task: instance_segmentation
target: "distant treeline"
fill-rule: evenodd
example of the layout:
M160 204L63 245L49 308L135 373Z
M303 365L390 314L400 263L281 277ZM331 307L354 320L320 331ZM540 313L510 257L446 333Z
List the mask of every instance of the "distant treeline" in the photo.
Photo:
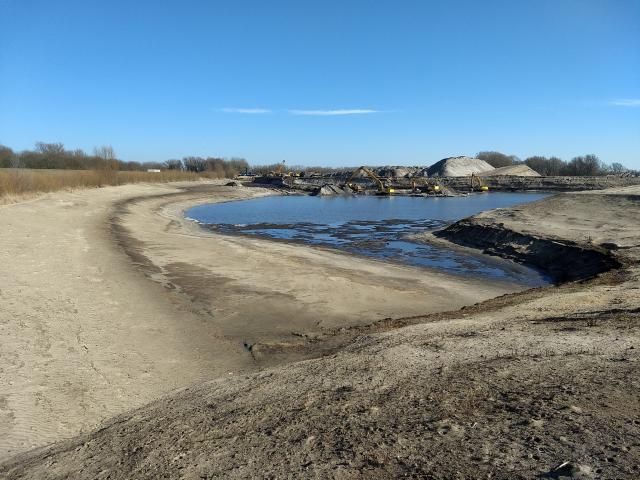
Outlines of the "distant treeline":
M237 158L226 159L214 157L186 157L181 160L175 159L169 160L163 163L163 168L170 170L185 170L191 172L200 173L204 172L219 178L232 178L240 173L248 171L249 165L245 159Z
M639 174L629 170L620 163L613 163L609 165L601 161L597 156L592 154L575 157L568 161L563 160L557 157L532 156L522 160L516 156L494 151L485 151L477 153L476 157L485 161L494 167L498 168L513 165L524 164L544 176L600 176L612 174L622 174L627 173Z
M19 152L15 152L10 148L0 144L0 168L54 169L67 170L112 170L123 171L170 170L176 170L200 173L206 173L206 176L219 178L232 177L244 171L248 170L249 166L246 160L237 158L227 159L212 157L205 158L197 157L186 157L180 160L174 159L163 162L127 162L117 159L115 152L111 146L95 147L92 155L88 154L81 149L67 150L62 143L52 143L36 142L34 150L26 150Z
M337 173L352 170L349 168L309 167L294 165L287 165L280 163L250 167L247 161L241 158L198 157L192 156L160 162L139 162L118 160L112 146L95 147L92 154L88 154L81 149L67 150L62 143L51 143L37 142L34 149L15 152L10 148L0 144L0 168L56 169L71 170L98 170L143 171L151 169L182 171L201 173L206 177L229 178L248 171L258 175L276 171L303 171L321 174ZM575 157L568 161L555 157L533 156L522 160L516 156L494 151L482 151L475 156L497 168L512 165L525 164L542 175L547 176L598 176L612 174L640 174L640 172L629 170L619 163L606 164L595 155L587 155Z
M272 164L252 166L250 171L254 174L259 175L264 175L274 171L293 172L306 172L320 174L329 174L339 172L344 172L353 170L354 167L317 167L297 165L291 165L279 163Z
M138 171L161 168L162 164L157 162L148 162L144 163L134 162L125 162L116 158L115 152L111 146L95 147L92 155L88 154L81 149L67 150L62 143L52 143L36 142L34 150L26 150L19 152L15 152L10 148L0 144L0 168L58 169L69 170L107 170Z

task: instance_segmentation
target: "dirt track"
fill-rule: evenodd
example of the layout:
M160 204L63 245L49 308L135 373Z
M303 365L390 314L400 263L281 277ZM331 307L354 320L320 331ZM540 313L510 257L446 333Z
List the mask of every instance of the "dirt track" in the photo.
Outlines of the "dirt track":
M176 388L269 365L304 358L332 349L345 340L324 332L391 317L446 310L518 289L511 285L456 280L445 275L424 276L424 271L360 259L322 249L211 235L181 217L182 208L193 203L247 198L271 193L261 189L229 188L208 184L176 186L133 185L48 195L36 200L0 207L0 336L0 458L69 437L94 427L106 418L144 404Z

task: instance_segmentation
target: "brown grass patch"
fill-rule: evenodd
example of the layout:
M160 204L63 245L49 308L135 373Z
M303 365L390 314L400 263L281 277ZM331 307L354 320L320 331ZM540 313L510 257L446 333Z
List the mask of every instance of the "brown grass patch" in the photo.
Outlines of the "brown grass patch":
M164 183L180 181L196 180L203 177L196 173L180 171L165 171L158 173L134 171L98 170L58 170L36 169L0 169L0 203L8 203L13 200L31 196L41 193L82 188L91 188L144 182L149 183Z

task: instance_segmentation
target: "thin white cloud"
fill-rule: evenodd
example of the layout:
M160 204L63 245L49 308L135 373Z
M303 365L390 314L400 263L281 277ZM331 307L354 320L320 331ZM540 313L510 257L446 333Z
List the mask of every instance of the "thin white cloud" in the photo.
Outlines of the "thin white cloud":
M370 109L334 109L332 110L289 110L288 112L293 115L316 116L329 116L352 115L369 114L378 113L378 110Z
M219 110L226 113L254 114L264 114L271 113L271 110L262 108L223 108Z
M619 99L608 102L610 103L608 104L614 106L635 107L640 107L640 99Z

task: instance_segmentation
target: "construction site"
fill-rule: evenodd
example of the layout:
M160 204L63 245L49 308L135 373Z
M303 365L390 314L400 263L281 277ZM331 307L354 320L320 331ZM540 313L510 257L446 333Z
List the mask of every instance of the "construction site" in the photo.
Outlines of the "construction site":
M276 170L264 176L243 175L240 179L246 182L283 188L318 195L346 195L369 194L384 196L396 195L446 196L493 191L563 191L594 190L618 186L635 185L640 183L640 177L628 175L582 176L542 176L526 165L515 165L497 168L480 159L461 156L445 158L428 167L370 167L362 166L356 169L326 174L286 170L284 163Z
M0 0L0 480L640 480L640 0L431 1L209 1L38 1Z

